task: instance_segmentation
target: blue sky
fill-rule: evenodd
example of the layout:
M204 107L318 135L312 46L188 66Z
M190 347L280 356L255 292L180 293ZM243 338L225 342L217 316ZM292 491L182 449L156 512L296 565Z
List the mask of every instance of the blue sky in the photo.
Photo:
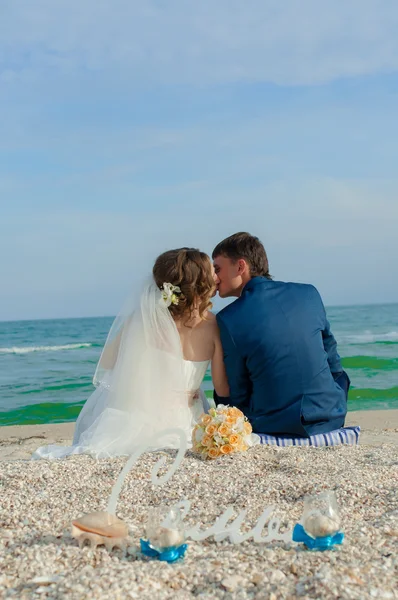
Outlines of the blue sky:
M398 281L394 259L398 256L398 180L396 175L398 128L398 6L395 0L361 1L264 0L149 1L5 0L0 5L0 235L1 319L36 318L114 314L127 293L150 268L159 251L190 244L210 253L217 242L234 231L247 230L259 236L267 249L272 272L277 279L315 283L327 304L398 302Z

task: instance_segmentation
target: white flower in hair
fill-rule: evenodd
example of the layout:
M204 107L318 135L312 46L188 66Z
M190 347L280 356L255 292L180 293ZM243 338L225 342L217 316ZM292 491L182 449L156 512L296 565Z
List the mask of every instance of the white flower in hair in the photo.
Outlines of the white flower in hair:
M180 288L170 283L165 282L162 286L162 300L168 308L171 304L178 305L179 299L176 294L180 294L181 292Z

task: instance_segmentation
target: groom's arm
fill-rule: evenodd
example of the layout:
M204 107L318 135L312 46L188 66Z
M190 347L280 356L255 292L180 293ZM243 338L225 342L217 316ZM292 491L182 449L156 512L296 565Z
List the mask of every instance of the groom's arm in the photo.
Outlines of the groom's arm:
M341 363L340 357L337 351L337 343L331 331L330 326L325 314L325 323L324 328L322 332L323 345L328 357L328 363L331 371L333 375L338 375L343 371Z
M335 379L340 376L343 371L341 363L340 357L337 351L337 343L335 338L331 331L330 324L327 318L326 311L321 297L317 289L313 286L311 286L316 293L322 314L323 325L322 330L322 337L324 349L327 354L327 358L330 370Z
M249 405L251 384L244 359L239 355L234 341L227 327L223 321L221 315L217 315L217 322L219 327L224 359L230 391L228 402L231 406L242 407ZM216 403L221 401L219 397L215 398ZM225 399L221 399L226 403Z

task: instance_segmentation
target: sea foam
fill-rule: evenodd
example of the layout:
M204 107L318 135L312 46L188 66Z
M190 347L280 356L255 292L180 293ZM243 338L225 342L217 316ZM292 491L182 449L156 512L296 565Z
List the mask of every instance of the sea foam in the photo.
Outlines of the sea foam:
M93 343L75 343L77 344L72 344L49 346L41 346L19 347L10 347L0 348L0 353L5 354L24 354L34 352L55 352L63 350L70 350L93 346Z
M350 336L342 336L338 339L340 343L359 344L380 343L391 342L398 342L398 331L393 331L386 333L373 333L370 331L365 331L364 333Z

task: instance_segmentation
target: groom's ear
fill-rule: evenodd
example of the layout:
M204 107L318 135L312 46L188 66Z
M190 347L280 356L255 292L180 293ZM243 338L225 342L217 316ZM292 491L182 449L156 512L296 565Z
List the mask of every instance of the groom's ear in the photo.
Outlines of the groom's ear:
M241 276L242 275L249 272L249 268L247 262L243 259L238 259L238 272Z

